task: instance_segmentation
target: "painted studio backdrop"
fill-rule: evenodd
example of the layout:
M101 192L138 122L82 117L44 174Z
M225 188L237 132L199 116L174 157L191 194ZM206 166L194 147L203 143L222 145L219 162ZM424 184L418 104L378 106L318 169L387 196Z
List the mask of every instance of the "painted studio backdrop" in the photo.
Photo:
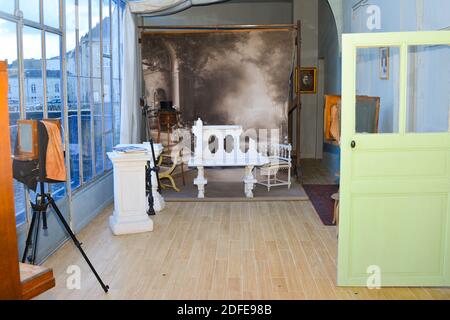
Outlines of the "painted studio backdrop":
M142 54L145 84L145 93L148 104L159 105L159 101L172 101L182 113L182 119L188 126L200 116L207 125L241 125L245 128L264 129L280 129L284 137L287 132L287 114L294 49L294 31L276 30L274 31L264 31L169 33L146 33L142 35Z

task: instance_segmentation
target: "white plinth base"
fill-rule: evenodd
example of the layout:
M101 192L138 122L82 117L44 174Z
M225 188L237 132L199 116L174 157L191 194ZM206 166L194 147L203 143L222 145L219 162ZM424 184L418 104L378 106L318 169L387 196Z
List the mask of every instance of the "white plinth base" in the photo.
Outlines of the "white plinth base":
M134 219L131 221L117 221L115 213L109 217L109 223L112 231L114 235L118 235L131 234L147 232L153 231L153 221L146 215L142 216L142 218Z
M109 152L108 156L112 161L114 169L114 213L110 218L110 226L114 235L118 235L148 232L153 231L153 222L147 214L148 210L148 199L146 195L146 166L148 162L154 166L149 144L131 145L145 148L150 151L144 153L126 154L115 152ZM164 200L157 190L157 182L156 175L152 172L152 192L154 200L154 208L157 213L164 209ZM162 149L162 145L155 145L155 157L161 153Z

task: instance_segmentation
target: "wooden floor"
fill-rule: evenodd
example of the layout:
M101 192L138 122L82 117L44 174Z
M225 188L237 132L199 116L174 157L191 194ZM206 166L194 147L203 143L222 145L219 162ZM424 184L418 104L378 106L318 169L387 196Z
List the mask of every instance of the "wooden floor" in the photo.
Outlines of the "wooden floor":
M165 211L154 218L155 230L150 233L116 237L112 235L108 225L108 218L113 208L108 208L91 223L79 235L89 256L101 275L111 288L109 295L104 293L71 241L67 243L44 264L53 267L57 284L55 288L41 295L40 299L344 299L450 299L450 289L396 288L373 290L362 288L339 288L335 286L337 243L335 227L324 227L308 201L294 202L169 203ZM81 266L81 290L66 290L67 268L71 265Z

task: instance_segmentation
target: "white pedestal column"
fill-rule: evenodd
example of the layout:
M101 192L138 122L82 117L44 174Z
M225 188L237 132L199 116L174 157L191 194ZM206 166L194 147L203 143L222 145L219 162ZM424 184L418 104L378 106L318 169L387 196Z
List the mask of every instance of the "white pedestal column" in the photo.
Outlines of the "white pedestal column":
M247 198L251 198L255 197L253 195L254 184L258 182L257 181L254 176L253 173L254 166L249 165L245 167L244 183L245 189L245 194Z
M116 235L130 234L135 233L148 232L153 230L153 222L147 214L148 202L146 195L145 176L145 168L148 161L151 161L151 153L133 154L126 154L114 152L109 152L108 157L112 160L114 171L114 212L109 221L112 232ZM155 201L155 211L161 211L165 205L160 194L154 189L153 194ZM161 150L155 146L155 151L157 157ZM152 179L152 186L156 184L156 176ZM136 145L142 147L145 145Z
M207 184L207 180L205 179L204 172L204 167L200 166L198 168L197 166L198 174L198 175L196 179L194 179L194 185L197 185L198 189L198 198L202 199L205 198L205 185Z

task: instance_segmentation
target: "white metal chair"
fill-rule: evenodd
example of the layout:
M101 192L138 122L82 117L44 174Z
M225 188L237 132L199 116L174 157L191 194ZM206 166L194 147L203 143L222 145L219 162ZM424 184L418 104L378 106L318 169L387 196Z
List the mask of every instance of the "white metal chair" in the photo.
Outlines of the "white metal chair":
M281 186L287 186L289 190L291 186L291 177L292 161L291 157L292 147L290 144L270 144L262 147L262 154L266 155L270 158L270 162L262 167L256 168L259 172L257 172L257 178L259 178L257 183L266 187L269 192L272 187ZM280 176L280 172L285 172L286 177L283 180Z

